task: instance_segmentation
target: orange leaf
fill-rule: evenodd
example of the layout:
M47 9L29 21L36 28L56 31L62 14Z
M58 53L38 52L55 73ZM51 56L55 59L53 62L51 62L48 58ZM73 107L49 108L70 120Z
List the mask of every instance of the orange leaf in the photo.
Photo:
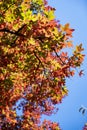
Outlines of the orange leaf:
M71 42L67 42L67 45L69 48L74 46L73 45Z

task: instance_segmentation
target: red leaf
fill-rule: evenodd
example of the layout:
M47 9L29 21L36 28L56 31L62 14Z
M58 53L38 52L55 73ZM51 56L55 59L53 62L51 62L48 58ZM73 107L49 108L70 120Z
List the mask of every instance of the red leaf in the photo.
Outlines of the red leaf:
M80 78L83 74L84 75L83 71L82 69L79 73Z

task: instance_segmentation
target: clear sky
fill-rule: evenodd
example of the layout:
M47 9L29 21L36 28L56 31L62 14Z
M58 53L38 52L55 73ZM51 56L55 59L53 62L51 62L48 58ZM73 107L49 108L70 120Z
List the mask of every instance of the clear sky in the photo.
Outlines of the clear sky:
M63 99L63 100L62 104L59 105L59 110L57 114L50 117L45 117L47 118L57 122L59 122L60 126L61 126L62 130L82 130L82 128L86 122L87 120L87 113L84 114L86 115L81 115L83 114L79 113L79 109L81 106L82 105L87 106L87 58L85 55L85 60L82 66L82 69L84 69L84 74L86 74L82 77L81 78L76 74L74 78L67 79L67 80L66 84L69 90L69 93L67 97ZM60 20L60 22L61 24L70 23L70 27L75 29L75 31L73 34L73 41L74 45L81 43L83 43L83 46L85 50L84 53L86 56L87 52L87 0L49 0L49 4L53 7L57 8L56 9L55 16L56 14L56 19Z

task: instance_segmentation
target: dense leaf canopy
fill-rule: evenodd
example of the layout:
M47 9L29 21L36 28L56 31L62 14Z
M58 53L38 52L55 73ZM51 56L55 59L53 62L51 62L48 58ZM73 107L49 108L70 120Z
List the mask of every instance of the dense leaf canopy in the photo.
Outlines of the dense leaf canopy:
M55 19L54 13L55 9L49 6L46 0L0 0L0 129L3 130L60 130L59 125L50 121L44 120L41 124L40 120L42 115L50 115L56 111L55 105L61 102L63 98L67 95L68 91L66 87L66 79L74 75L75 69L81 65L84 59L82 44L79 45L74 48L71 40L74 29L71 29L68 23L63 26L60 22ZM71 55L68 54L68 52L65 52L65 48L74 49ZM22 106L22 115L17 115L17 109L20 109ZM17 103L20 99L20 103L18 106Z

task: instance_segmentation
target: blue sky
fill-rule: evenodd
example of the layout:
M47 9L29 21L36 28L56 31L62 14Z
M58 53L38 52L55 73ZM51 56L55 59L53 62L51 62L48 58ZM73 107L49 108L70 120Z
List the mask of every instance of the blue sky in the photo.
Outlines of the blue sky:
M59 122L60 126L61 126L62 130L82 130L82 128L86 122L87 120L87 113L84 114L86 115L81 115L83 114L79 113L79 109L81 106L82 105L87 106L87 80L87 57L85 55L85 58L84 62L82 66L82 69L84 69L84 74L86 74L82 77L79 77L76 73L75 77L68 79L67 80L66 84L69 90L69 93L67 97L63 99L62 105L61 103L59 106L59 110L57 114L50 117L45 117L47 118L57 122ZM70 23L70 27L75 29L75 31L73 34L73 41L74 45L81 43L83 43L84 50L84 54L86 55L87 51L87 0L49 0L49 4L53 7L57 8L56 9L55 16L56 14L56 19L60 20L60 22L61 24Z

